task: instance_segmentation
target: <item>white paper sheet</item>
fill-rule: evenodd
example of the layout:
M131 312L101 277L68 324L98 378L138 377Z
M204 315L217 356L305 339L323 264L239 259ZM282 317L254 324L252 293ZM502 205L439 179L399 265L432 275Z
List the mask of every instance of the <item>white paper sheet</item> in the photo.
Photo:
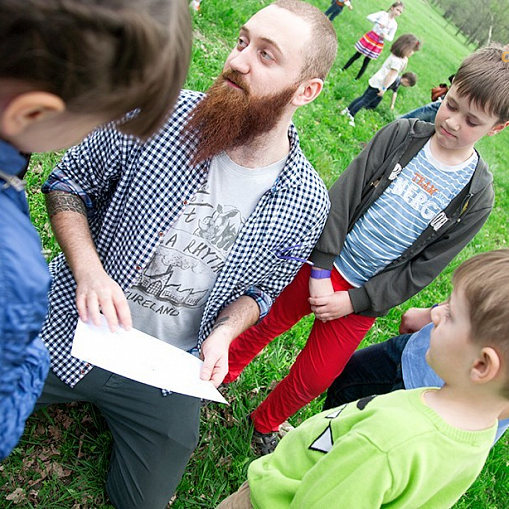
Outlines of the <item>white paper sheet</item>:
M103 316L103 324L99 326L85 323L79 320L76 330L71 354L75 357L112 372L137 381L166 390L223 403L228 403L210 381L202 381L199 376L203 362L191 354L135 329L128 331L120 328L114 333L110 332Z

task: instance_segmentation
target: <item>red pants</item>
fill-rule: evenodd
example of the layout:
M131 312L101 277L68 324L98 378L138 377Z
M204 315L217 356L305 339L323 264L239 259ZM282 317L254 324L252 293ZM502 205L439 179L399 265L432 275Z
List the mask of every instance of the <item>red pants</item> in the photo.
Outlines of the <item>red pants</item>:
M376 319L355 314L350 315L324 323L316 319L305 346L297 357L288 374L251 415L255 428L262 433L266 433L277 430L279 425L301 408L325 391L342 371L347 362ZM234 381L246 366L269 342L289 329L303 317L311 313L309 299L309 286L310 266L305 264L292 282L275 301L268 315L258 324L252 327L239 336L232 342L229 352L229 372L223 382L227 383ZM331 280L335 291L347 290L352 287L333 269Z

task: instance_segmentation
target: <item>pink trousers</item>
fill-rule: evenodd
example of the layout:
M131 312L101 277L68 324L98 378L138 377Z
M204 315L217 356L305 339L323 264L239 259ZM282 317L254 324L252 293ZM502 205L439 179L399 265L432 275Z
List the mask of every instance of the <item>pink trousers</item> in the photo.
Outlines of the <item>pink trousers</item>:
M375 318L353 314L324 323L319 320L315 320L305 347L297 357L288 374L251 415L255 428L262 433L277 431L279 425L301 408L325 391L342 371L351 356L374 323ZM235 380L246 366L268 343L289 329L303 317L311 313L309 299L309 286L310 266L305 264L292 282L275 301L268 315L258 324L253 326L235 339L230 346L229 355L229 372L223 382L229 383ZM334 269L331 276L334 291L348 290L352 286Z

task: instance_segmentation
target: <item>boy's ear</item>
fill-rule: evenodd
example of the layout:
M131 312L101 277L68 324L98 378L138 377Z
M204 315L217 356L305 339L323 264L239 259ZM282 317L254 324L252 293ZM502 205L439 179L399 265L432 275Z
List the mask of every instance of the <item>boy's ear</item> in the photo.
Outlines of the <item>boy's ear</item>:
M499 124L495 125L487 134L489 136L493 136L497 134L503 130L509 125L509 121L506 121L506 122Z
M33 123L50 118L56 114L62 113L66 109L64 101L59 97L51 93L38 91L33 91L20 94L8 102L3 111L0 120L1 131L5 136L10 137L16 136L23 132Z
M292 104L296 106L302 106L310 103L319 96L323 88L323 80L316 78L312 78L300 84L297 91L294 95L292 100Z
M475 361L471 369L471 378L474 383L483 384L491 381L499 374L501 367L501 363L500 356L493 347L483 347L478 358Z

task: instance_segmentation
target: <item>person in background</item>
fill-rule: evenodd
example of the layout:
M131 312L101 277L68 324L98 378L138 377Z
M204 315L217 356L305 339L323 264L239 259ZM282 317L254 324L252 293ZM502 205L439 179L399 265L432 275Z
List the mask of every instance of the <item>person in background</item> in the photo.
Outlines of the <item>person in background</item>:
M372 30L365 34L355 45L356 52L341 69L346 70L358 59L364 55L364 60L355 80L359 80L363 75L367 68L371 60L376 60L382 52L385 42L394 40L397 29L397 23L395 18L399 17L403 13L404 7L403 2L399 1L393 3L388 11L381 11L368 15L367 18L373 25Z
M155 0L102 0L83 2L79 0L1 0L0 5L0 459L5 458L17 443L42 388L49 368L49 355L38 336L47 310L50 278L38 236L30 220L23 179L29 163L29 153L59 150L77 143L98 125L124 117L117 125L123 132L146 139L161 126L185 79L189 63L192 34L187 1L163 2ZM136 113L125 117L133 109Z
M420 48L420 43L416 36L412 34L404 34L397 39L391 46L391 54L385 61L379 70L372 76L368 82L368 86L363 95L353 100L341 113L348 116L350 125L355 126L354 116L363 108L374 109L381 101L385 93L392 84L397 80L398 76L406 67L408 63L408 59ZM406 79L407 82L410 86L411 81ZM411 75L410 79L415 78L415 75Z
M331 22L340 14L345 6L350 10L354 10L352 4L350 0L332 0L329 8L325 11L325 15L329 18Z
M437 87L431 88L431 98L432 102L415 109L399 117L401 118L414 118L433 123L439 108L449 89L449 87L444 82ZM449 77L449 82L452 84L454 78L454 74Z

